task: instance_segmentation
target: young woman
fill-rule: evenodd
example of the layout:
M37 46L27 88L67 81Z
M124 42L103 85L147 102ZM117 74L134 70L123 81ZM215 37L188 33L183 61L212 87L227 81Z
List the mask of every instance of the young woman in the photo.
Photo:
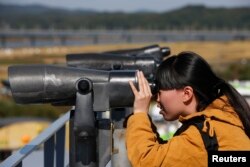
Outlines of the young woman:
M250 150L250 109L245 99L229 84L217 76L211 69L207 62L200 56L192 52L183 52L176 56L172 56L164 61L158 68L156 76L156 84L158 88L157 99L158 106L161 108L160 114L162 114L165 120L170 121L178 119L183 124L174 137L165 143L158 142L157 133L154 133L148 113L150 103L152 95L149 85L142 72L138 72L139 90L130 81L130 85L135 96L134 107L134 114L128 118L126 137L126 145L129 159L133 167L184 166L208 166L208 150Z

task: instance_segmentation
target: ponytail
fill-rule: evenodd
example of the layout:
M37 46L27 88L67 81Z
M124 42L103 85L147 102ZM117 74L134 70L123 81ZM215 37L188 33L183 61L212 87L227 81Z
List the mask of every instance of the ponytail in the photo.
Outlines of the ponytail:
M249 105L243 96L240 95L235 88L228 83L224 82L224 83L221 87L221 93L225 95L228 99L230 104L234 109L237 113L239 117L243 124L245 132L250 139L250 107Z

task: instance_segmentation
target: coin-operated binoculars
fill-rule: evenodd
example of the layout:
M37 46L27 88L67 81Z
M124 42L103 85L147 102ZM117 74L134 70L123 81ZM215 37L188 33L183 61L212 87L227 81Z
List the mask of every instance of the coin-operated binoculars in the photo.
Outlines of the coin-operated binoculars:
M153 81L157 66L161 63L164 58L171 53L168 47L161 48L157 45L153 45L142 48L112 51L101 53L92 53L70 54L66 56L68 67L51 65L34 65L10 66L8 70L9 76L9 82L13 97L16 102L21 104L42 103L50 103L54 105L67 105L74 106L71 111L70 128L70 166L77 167L97 166L102 167L107 165L111 158L111 152L116 152L116 150L112 150L110 145L115 143L110 139L111 134L106 134L112 132L112 123L115 119L123 129L123 121L131 107L133 106L134 96L128 83L131 79L137 86L136 70L143 71L150 84L152 92L155 92L155 86ZM102 113L109 113L105 111L110 111L110 115L115 115L116 118L107 117L107 119L104 118ZM119 159L115 160L120 163Z
M136 71L129 70L111 71L107 71L88 69L67 67L50 65L20 65L18 66L11 66L8 68L9 82L13 97L16 102L21 104L42 103L50 103L56 105L74 105L75 107L71 114L74 115L72 122L73 122L73 135L70 135L70 166L75 166L79 167L88 166L95 166L99 163L106 164L103 162L98 162L96 157L98 153L96 152L97 148L96 142L97 134L96 122L97 120L96 113L109 110L113 108L119 108L132 107L134 98L134 96L128 83L128 81L132 81L137 85Z
M94 69L111 71L109 70L138 70L143 71L144 74L149 81L153 81L158 66L170 53L170 49L167 47L160 47L157 45L152 45L141 48L130 49L113 51L109 51L102 53L84 53L70 54L66 55L67 65L73 67ZM99 154L101 154L104 159L110 159L110 154L104 154L108 152L105 150L112 150L111 153L112 165L115 166L121 163L125 166L129 166L127 158L126 153L125 145L120 144L125 143L121 137L125 134L124 124L125 118L132 113L132 108L127 107L125 108L111 109L108 119L103 118L99 121L100 125L98 130L100 139L99 142L99 146L101 146L99 150ZM109 147L110 138L114 139L113 140L112 148ZM156 90L151 87L154 94ZM112 123L112 127L108 126ZM99 116L101 119L102 115ZM110 133L110 128L111 130L112 133Z

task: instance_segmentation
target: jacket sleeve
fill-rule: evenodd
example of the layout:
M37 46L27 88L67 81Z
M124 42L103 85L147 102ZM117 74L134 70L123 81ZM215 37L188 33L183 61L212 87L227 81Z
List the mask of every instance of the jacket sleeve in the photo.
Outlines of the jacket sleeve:
M127 149L128 157L133 167L158 166L178 166L178 163L183 166L186 163L191 163L191 165L193 161L193 166L204 166L205 160L207 156L203 142L200 135L198 131L195 127L191 127L186 131L179 136L174 137L165 144L159 144L156 134L152 131L151 124L149 117L146 113L138 113L133 115L129 118L127 123L126 140L126 145ZM196 139L194 141L194 135Z

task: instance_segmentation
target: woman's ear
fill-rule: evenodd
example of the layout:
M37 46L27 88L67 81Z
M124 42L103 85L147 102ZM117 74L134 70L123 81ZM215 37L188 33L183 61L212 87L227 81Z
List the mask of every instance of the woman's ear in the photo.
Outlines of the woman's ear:
M184 103L188 103L192 101L190 100L192 100L194 95L193 90L194 89L190 86L185 86L183 89L183 101Z

